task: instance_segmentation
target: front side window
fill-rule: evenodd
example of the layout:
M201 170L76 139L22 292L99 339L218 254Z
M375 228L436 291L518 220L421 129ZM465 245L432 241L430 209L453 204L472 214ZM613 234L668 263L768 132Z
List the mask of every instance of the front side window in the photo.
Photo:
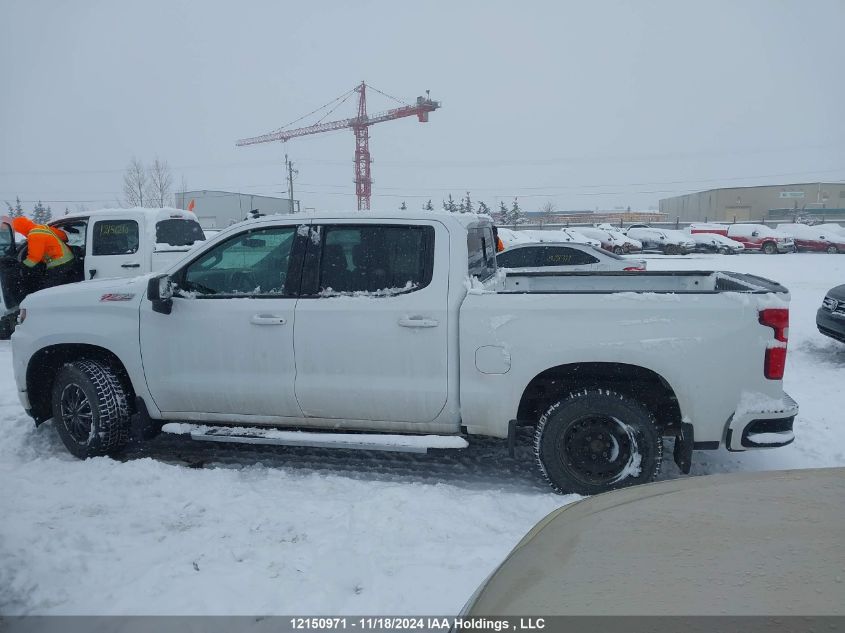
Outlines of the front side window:
M597 263L598 259L578 249L563 247L545 247L541 259L540 266L564 266L585 265Z
M496 272L496 262L495 243L491 226L468 229L467 243L468 251L468 273L470 277L477 277L481 280L487 279Z
M434 228L429 226L383 225L335 225L322 227L322 237L317 294L324 297L360 294L372 294L376 296L389 296L421 289L431 282L434 254Z
M183 290L201 297L230 296L288 296L292 293L286 291L287 276L297 227L274 227L265 229L255 230L240 234L215 247L191 263L185 270L179 286Z
M166 245L175 247L192 245L196 242L205 240L205 236L201 227L197 221L189 219L168 219L157 222L156 227L156 244Z
M138 223L133 220L107 220L94 222L92 255L125 255L137 252L139 244L139 230Z
M76 246L84 249L86 242L88 220L78 220L76 221L69 221L57 222L54 226L62 231L67 235L68 239L67 243L71 246Z

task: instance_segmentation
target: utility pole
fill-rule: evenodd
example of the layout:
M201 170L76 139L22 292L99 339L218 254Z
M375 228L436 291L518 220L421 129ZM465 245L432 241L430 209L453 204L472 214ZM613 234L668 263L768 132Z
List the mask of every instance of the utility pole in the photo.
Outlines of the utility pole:
M287 171L288 183L289 200L289 204L290 212L293 214L294 210L293 175L294 175L293 163L287 159L289 155L285 154L285 163Z

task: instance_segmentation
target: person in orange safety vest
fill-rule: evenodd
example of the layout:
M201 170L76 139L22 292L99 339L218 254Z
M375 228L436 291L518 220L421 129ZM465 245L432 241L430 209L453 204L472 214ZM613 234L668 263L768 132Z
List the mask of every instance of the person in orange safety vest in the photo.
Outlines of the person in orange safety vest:
M67 244L68 237L65 232L57 228L44 225L38 225L28 218L22 216L14 219L11 224L15 231L27 237L27 257L21 262L26 268L32 269L43 262L45 270L43 283L38 284L41 289L70 282L74 257L73 253Z

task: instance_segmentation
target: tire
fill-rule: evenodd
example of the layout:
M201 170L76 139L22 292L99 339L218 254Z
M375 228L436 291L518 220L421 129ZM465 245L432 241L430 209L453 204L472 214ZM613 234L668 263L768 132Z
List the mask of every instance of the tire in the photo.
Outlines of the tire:
M762 249L764 253L769 255L777 253L777 245L773 242L764 242Z
M728 247L722 247L720 248L719 248L718 252L723 255L728 255L732 253Z
M0 340L8 340L14 331L16 323L16 314L12 314L4 317L0 318Z
M832 254L836 254L839 252L837 246L832 244L831 243L826 250L827 253Z
M105 363L93 360L80 360L63 365L57 373L52 392L53 421L63 442L70 453L82 459L90 457L116 454L128 442L130 413L125 391L113 369Z
M534 447L536 461L543 476L556 492L590 495L652 481L660 471L663 448L662 437L650 412L635 400L607 389L587 389L570 395L552 404L540 419L535 432Z
M613 247L613 253L618 254L616 255L621 255L625 252L623 248L618 245Z
M663 249L665 255L677 255L680 251L679 247L673 244L668 244Z

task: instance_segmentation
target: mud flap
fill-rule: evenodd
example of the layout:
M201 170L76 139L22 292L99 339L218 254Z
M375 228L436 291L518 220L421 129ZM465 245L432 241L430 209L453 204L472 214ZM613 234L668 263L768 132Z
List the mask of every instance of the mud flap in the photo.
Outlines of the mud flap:
M162 421L154 420L149 416L148 409L142 397L136 397L136 412L130 416L130 442L135 444L152 439L161 433Z
M680 431L675 440L673 456L675 463L683 474L689 474L691 468L692 454L694 443L694 428L692 424L688 423L681 423L680 427Z

